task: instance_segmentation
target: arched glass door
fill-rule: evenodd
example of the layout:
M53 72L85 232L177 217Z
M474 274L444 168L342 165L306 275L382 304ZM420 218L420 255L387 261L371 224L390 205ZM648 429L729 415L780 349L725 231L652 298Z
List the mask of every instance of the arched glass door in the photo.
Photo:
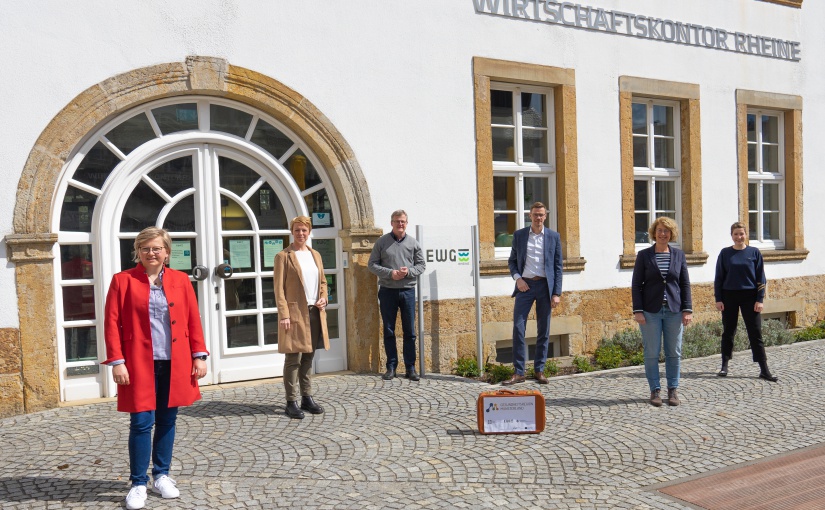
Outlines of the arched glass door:
M59 327L62 395L65 400L115 394L116 388L98 364L104 356L104 339L97 319L103 316L103 300L113 273L134 266L133 239L146 226L157 225L168 229L173 240L169 266L189 274L198 299L210 356L210 371L203 384L281 376L284 358L277 353L277 311L274 300L272 273L274 256L290 243L288 219L304 213L313 219L312 246L322 253L330 295L328 314L332 349L316 356L316 371L345 370L345 342L342 335L343 310L338 283L342 269L335 202L311 155L281 127L256 115L201 99L196 102L149 107L101 130L107 134L89 140L70 166L64 184L59 237L58 278L62 294L57 301L64 318ZM195 266L205 266L207 277L197 281L193 275ZM222 263L233 267L232 275L215 273Z

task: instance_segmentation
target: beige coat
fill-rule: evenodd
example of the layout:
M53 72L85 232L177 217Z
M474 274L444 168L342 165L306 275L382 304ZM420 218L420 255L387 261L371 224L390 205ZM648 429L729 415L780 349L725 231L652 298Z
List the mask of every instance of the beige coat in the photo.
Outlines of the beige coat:
M274 265L274 290L279 319L278 338L278 353L306 353L313 352L309 315L309 304L306 298L302 273L295 251L291 245L275 256ZM319 298L328 299L327 285L320 253L310 248L319 273ZM325 310L319 310L325 350L329 350L329 341ZM281 326L280 320L290 318L290 330L286 330Z

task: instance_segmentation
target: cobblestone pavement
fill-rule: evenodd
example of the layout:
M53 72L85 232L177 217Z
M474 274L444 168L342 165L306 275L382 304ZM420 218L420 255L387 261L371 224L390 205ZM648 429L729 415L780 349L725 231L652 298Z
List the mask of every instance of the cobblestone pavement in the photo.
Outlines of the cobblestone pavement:
M546 387L529 381L519 387L540 389L547 399L547 427L541 435L479 435L475 412L478 393L495 387L449 375L429 375L417 383L402 379L385 382L377 375L342 374L315 378L316 400L324 405L327 413L297 421L283 415L284 393L280 380L204 391L204 399L180 412L172 473L182 491L180 500L164 500L150 491L147 508L267 508L346 509L491 508L511 504L525 508L689 508L653 490L652 486L825 442L823 365L825 340L767 350L771 367L781 378L776 385L761 380L748 352L736 353L727 379L715 377L719 357L683 361L680 406L655 408L647 404L648 391L642 367L550 379ZM128 488L128 415L116 412L113 401L63 408L0 420L0 507L5 508L121 508Z

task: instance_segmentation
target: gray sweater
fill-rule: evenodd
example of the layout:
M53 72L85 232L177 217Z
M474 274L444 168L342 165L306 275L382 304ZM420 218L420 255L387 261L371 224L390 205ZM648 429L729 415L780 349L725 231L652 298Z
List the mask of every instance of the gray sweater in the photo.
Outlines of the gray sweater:
M416 278L425 271L426 265L421 247L413 237L407 234L400 242L396 241L391 232L379 237L374 246L368 264L369 270L378 276L379 286L398 289L415 287ZM391 275L393 271L401 267L408 267L408 273L405 279L393 280Z

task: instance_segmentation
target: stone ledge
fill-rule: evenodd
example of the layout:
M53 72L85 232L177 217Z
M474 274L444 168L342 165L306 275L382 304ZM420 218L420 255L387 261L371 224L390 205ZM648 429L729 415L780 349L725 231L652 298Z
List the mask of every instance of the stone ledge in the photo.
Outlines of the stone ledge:
M802 7L803 0L761 0L768 3L773 3L786 6L798 8Z
M510 276L510 273L507 260L499 259L492 260L483 260L480 262L481 266L480 272L481 276L496 276L505 275ZM583 257L575 257L577 258L565 259L563 261L563 271L568 272L579 272L584 270L586 261Z
M801 250L767 250L761 251L763 260L767 262L804 260L806 259L810 251L803 249Z
M5 242L8 248L8 257L9 261L14 263L27 262L38 262L52 260L54 257L52 249L58 238L57 234L49 233L37 233L33 234L10 234L5 236Z
M709 257L708 253L702 252L698 252L696 253L686 253L686 262L688 266L693 266L704 265ZM637 254L628 255L630 254L620 255L620 269L630 269L634 268Z

